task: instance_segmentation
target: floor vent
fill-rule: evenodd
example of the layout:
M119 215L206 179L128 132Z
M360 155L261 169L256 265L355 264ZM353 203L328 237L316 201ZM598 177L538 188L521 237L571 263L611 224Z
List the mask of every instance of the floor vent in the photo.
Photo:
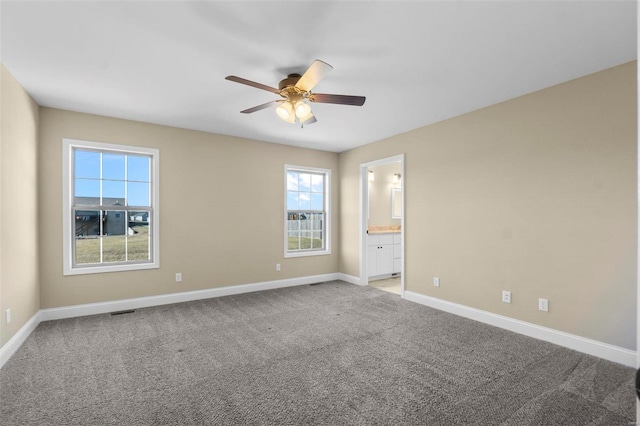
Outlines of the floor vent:
M313 286L324 284L328 282L319 282L310 284L308 285Z
M126 314L133 313L136 311L134 310L122 310L124 311L119 311L110 313L111 316Z

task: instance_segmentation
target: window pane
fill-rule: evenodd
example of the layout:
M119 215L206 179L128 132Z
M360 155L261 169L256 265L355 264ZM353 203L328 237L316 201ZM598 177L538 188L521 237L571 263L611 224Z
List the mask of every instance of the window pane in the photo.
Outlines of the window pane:
M108 179L125 180L125 155L119 154L108 154L104 153L102 160L102 179Z
M150 260L150 253L149 248L150 238L148 233L146 234L137 234L133 236L128 237L128 261L145 260Z
M288 235L288 250L298 250L299 248L299 237L297 232L289 232Z
M126 235L127 231L127 212L121 211L110 210L103 212L103 235Z
M103 258L103 262L122 262L126 260L126 249L127 219L127 212L123 211L111 211L103 211L103 239L102 244Z
M307 219L309 225L307 229L312 230L317 230L317 223L316 219L315 214L311 213L309 213L307 217L308 217L308 221Z
M91 211L75 210L75 237L81 237L96 236L100 235L100 211Z
M129 227L147 226L149 221L150 213L149 211L135 211L137 212L129 211Z
M288 191L287 194L287 210L297 210L298 208L298 201L299 197L297 192Z
M309 232L301 231L300 234L300 249L310 249L311 247L311 233Z
M100 197L100 181L92 179L75 179L74 186L74 195L75 197L74 204L93 205L98 205Z
M82 264L100 263L100 237L96 236L92 237L77 237L74 239L75 245L75 263L79 265Z
M133 156L129 155L127 159L127 180L132 181L139 181L150 182L150 158L142 156Z
M299 179L298 190L302 192L307 191L305 192L310 192L311 180L311 175L306 173L299 173Z
M301 230L311 230L311 223L307 214L301 214L300 227Z
M100 242L99 238L100 232L100 211L89 211L75 210L75 236L74 240L75 248L75 264L100 263Z
M74 151L74 176L77 177L98 179L100 176L100 153L96 152L77 150Z
M150 240L149 231L149 221L150 211L139 211L137 212L129 212L127 247L128 260L149 260L150 258L149 244Z
M324 177L323 175L319 175L313 174L315 175L311 175L311 191L314 192L324 192Z
M127 182L127 206L150 206L150 183L134 182Z
M313 232L312 235L312 248L323 248L322 233L320 232Z
M103 189L103 195L102 205L125 205L125 181L102 181Z
M310 196L310 209L313 210L323 210L324 208L324 204L323 202L324 198L324 194L322 193L311 193Z
M315 213L314 216L314 230L322 230L324 229L323 225L324 219L324 213Z
M103 262L122 262L126 261L126 245L125 236L121 235L102 236L103 244Z
M298 173L289 171L287 173L287 190L292 191L297 191L298 189Z
M298 214L296 213L289 213L288 215L287 226L287 230L290 231L296 231L299 229L299 225Z
M310 193L301 193L303 192L299 193L298 208L300 210L309 210L311 207L310 197Z

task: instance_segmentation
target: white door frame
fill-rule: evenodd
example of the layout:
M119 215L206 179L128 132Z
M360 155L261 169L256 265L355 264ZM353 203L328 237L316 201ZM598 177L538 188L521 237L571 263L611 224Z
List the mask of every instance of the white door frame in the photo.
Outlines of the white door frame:
M401 222L401 270L400 274L401 282L401 297L404 298L405 288L405 212L406 177L404 162L405 153L394 156L385 158L360 164L360 222L359 226L360 246L360 281L361 285L368 285L367 266L367 236L369 195L368 194L368 168L386 164L400 162L402 183L401 202L402 213Z

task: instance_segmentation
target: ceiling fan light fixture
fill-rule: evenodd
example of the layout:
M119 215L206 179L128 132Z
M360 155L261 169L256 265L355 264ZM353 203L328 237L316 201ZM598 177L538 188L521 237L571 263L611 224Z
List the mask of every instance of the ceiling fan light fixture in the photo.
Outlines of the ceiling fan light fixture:
M291 102L287 101L282 103L276 108L276 112L281 119L287 122L291 123L295 121L294 109Z
M315 117L311 110L310 106L302 101L297 101L295 109L296 115L300 122L306 124L311 124L307 122ZM311 121L315 122L316 120Z
M308 118L311 112L311 108L308 104L301 100L300 100L295 103L295 113L297 117L303 121L304 121L305 118Z

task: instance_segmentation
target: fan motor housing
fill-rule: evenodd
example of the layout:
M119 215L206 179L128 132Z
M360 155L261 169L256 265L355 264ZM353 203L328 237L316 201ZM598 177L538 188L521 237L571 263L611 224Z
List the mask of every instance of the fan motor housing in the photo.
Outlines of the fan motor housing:
M282 90L290 86L294 86L298 81L301 77L301 75L299 74L289 74L288 77L280 81L279 85L279 89Z

